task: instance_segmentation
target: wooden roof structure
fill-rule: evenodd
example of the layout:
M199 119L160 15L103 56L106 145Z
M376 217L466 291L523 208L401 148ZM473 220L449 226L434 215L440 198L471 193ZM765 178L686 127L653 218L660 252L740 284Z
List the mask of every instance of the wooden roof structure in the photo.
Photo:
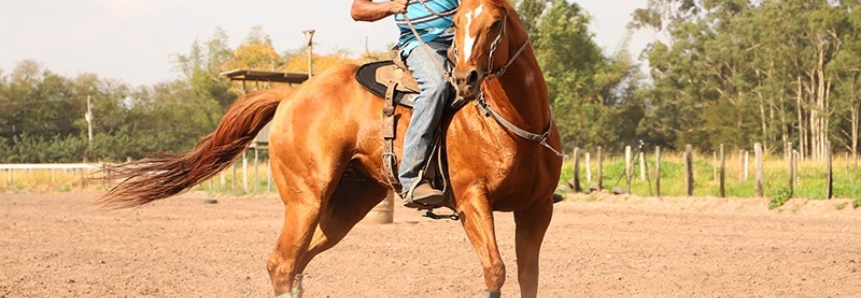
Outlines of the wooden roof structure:
M251 81L256 83L263 82L267 83L272 82L294 84L301 84L309 78L309 74L305 73L295 73L275 71L252 70L244 69L237 69L229 71L223 72L219 75L221 75L233 81L242 81L243 85L243 92L245 92L246 86L246 82ZM270 124L267 124L258 134L252 143L249 147L255 149L266 149L268 146L268 140Z
M221 75L233 80L238 81L274 82L296 84L300 84L308 79L308 73L297 73L274 71L251 70L245 69L237 69L221 73Z

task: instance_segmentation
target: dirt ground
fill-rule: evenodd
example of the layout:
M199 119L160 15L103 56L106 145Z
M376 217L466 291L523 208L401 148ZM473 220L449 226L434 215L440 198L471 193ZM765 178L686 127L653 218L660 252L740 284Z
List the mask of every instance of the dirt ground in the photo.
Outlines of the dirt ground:
M855 210L844 200L804 202L796 199L780 210L768 210L765 199L653 198L597 196L569 196L568 201L558 204L541 255L540 297L861 297L861 210ZM219 204L202 204L197 200L206 194L189 194L130 211L102 211L90 207L98 193L65 193L57 194L0 194L0 297L266 297L272 294L264 264L281 229L282 206L276 196L242 197L217 197ZM419 213L397 207L394 225L360 224L337 247L317 257L306 270L305 297L480 297L484 287L478 260L459 223L422 218ZM508 274L503 297L519 297L513 239L513 221L509 213L497 213L497 233Z

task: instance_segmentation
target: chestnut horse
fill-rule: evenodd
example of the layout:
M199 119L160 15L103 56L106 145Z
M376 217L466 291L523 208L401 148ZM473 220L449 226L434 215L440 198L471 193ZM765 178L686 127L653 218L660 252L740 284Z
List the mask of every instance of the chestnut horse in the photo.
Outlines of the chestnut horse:
M391 187L382 169L383 140L381 136L381 111L385 102L364 89L353 79L357 65L342 65L315 76L293 91L270 89L245 95L230 107L216 131L202 139L193 150L181 155L139 161L118 166L110 171L111 178L125 179L96 203L107 208L137 207L182 192L213 176L230 165L242 152L266 123L272 122L269 144L272 172L285 208L283 229L267 264L275 294L286 298L296 294L297 278L314 256L334 246L377 204L384 198ZM514 9L504 0L464 0L455 16L456 35L454 49L457 62L451 78L459 96L480 104L466 106L449 117L443 129L446 143L451 195L450 206L458 213L464 229L480 259L486 286L485 297L498 297L506 276L506 268L499 254L494 228L494 211L513 211L516 227L516 256L522 297L537 297L539 250L552 216L552 195L559 180L562 158L554 148L561 148L559 134L551 119L545 82L527 36ZM412 111L398 106L397 136L404 136ZM402 155L402 138L396 142L395 154Z

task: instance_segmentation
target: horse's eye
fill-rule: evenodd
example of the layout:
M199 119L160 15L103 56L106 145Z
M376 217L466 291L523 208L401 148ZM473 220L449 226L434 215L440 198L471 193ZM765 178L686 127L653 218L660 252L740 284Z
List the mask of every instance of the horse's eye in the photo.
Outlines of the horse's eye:
M499 30L502 24L502 22L501 20L497 20L491 25L491 29L495 31L495 30Z

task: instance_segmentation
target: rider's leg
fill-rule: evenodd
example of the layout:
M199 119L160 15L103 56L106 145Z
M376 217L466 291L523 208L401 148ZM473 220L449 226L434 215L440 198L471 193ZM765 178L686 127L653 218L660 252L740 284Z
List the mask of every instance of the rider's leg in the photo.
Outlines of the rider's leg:
M406 63L419 85L421 92L416 98L410 122L404 141L404 154L398 171L401 184L405 193L411 194L414 202L425 205L432 205L441 202L443 198L442 193L429 187L425 181L419 181L419 175L428 159L434 136L440 120L451 87L445 79L445 75L441 71L437 65L444 67L445 71L448 72L447 51L450 43L433 41L427 44L430 51L422 47L414 48L406 59Z

